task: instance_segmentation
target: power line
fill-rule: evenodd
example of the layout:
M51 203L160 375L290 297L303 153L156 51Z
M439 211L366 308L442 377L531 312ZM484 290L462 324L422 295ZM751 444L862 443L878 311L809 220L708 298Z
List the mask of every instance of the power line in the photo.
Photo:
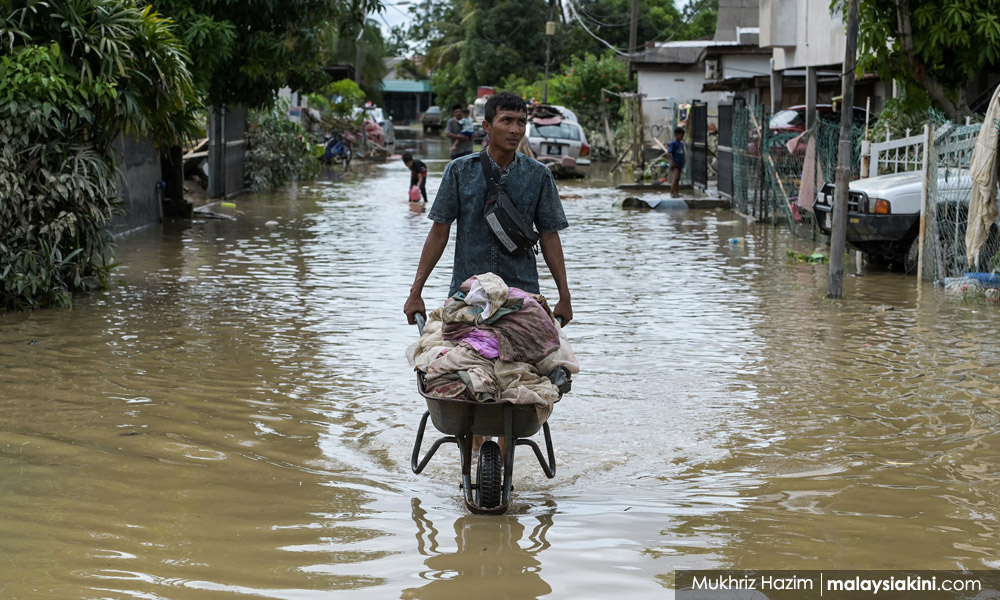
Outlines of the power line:
M620 56L629 57L630 53L623 52L602 38L593 33L586 25L581 18L575 6L571 4L569 4L573 16L585 31L589 35L606 46Z

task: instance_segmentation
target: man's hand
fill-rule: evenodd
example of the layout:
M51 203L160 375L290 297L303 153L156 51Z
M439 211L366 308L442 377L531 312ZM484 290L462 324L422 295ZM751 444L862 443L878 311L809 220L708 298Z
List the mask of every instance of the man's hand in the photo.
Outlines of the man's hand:
M416 325L415 315L418 313L426 315L425 305L424 302L419 294L411 294L406 301L404 305L404 312L410 325Z
M571 322L573 316L573 312L570 299L561 299L556 304L553 310L553 316L557 318L562 318L561 326L564 326Z

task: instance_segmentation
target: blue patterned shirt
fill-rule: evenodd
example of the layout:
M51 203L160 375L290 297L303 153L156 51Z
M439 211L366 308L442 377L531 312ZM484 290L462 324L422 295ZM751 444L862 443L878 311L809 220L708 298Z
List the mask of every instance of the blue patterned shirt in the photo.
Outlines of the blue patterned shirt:
M446 225L458 220L453 271L449 296L458 292L461 284L470 276L488 272L496 273L509 285L533 293L540 293L535 252L528 250L512 256L503 250L490 232L483 215L487 193L487 186L477 153L454 160L447 166L428 218ZM524 154L516 153L514 161L503 171L490 156L490 163L497 181L502 186L525 221L533 224L539 234L554 232L569 227L552 174L546 166Z

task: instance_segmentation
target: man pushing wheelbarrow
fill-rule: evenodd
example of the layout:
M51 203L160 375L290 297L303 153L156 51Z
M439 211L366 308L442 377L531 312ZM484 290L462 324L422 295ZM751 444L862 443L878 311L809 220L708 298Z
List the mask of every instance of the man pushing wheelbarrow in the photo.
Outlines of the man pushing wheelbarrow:
M568 373L579 370L557 322L569 324L573 314L559 230L568 226L551 171L540 163L516 151L527 125L527 106L517 95L505 91L488 100L483 125L491 141L488 150L451 161L447 168L428 216L433 222L420 256L415 279L403 309L410 324L421 324L422 339L407 352L418 371L419 392L427 398L429 410L422 420L414 452L413 469L419 473L442 442L454 442L460 446L467 505L478 512L504 512L509 498L514 445L531 445L548 476L555 476L547 419L553 401L568 388ZM427 279L448 244L452 222L458 222L449 304L427 315L421 294ZM557 286L559 299L550 312L540 292L536 258L538 246ZM490 489L471 485L471 453L481 446L478 479L483 482L483 469L500 472L499 457L504 455L503 485L498 498L492 473L486 472ZM422 462L418 462L419 447L428 415L438 429L452 437L438 439ZM520 439L534 434L544 425L550 464L544 464L539 447L529 440ZM443 345L435 352L430 337L438 331ZM528 365L518 374L508 363ZM485 437L499 437L502 444L483 441ZM551 373L538 371L558 362ZM429 316L425 333L422 321Z

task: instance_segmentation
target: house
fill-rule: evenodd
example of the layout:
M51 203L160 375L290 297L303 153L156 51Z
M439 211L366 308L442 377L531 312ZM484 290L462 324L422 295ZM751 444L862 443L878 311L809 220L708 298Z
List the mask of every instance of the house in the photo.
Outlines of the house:
M774 111L794 105L806 105L807 124L815 120L815 104L829 104L842 93L841 74L846 48L846 36L843 15L839 12L831 12L829 0L760 0L760 46L772 50L772 68L770 76L770 110ZM855 106L864 107L869 102L873 112L880 111L884 98L891 96L891 84L871 75L858 76L855 88Z
M770 50L759 47L758 0L720 0L715 34L712 39L647 44L646 50L632 61L632 69L636 72L638 92L643 95L643 120L648 135L664 142L672 139L672 131L680 114L680 107L697 100L707 103L709 121L716 121L719 101L739 94L751 102L758 102L762 93L769 93L769 86L765 85L770 73Z
M715 43L706 49L706 83L703 87L704 92L726 92L729 96L742 98L748 104L755 105L769 100L770 93L771 53L770 49L760 47L758 19L759 11L758 0L720 0L716 31L713 38Z
M433 94L430 88L430 80L390 79L382 79L382 89L385 107L395 124L405 124L417 122L422 114L433 102Z

